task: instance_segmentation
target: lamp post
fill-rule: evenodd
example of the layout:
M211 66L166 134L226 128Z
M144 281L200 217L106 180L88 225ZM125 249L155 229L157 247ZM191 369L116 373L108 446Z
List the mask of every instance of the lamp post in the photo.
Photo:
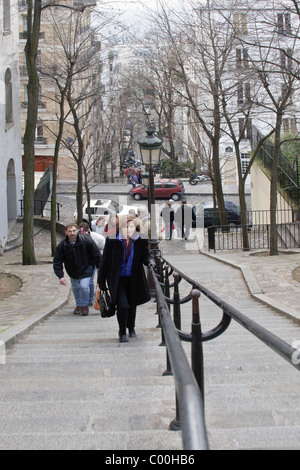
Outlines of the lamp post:
M148 128L146 131L146 136L138 142L140 149L141 156L142 160L149 172L148 199L148 209L150 216L150 225L151 233L149 243L149 248L153 249L158 247L157 233L156 228L155 206L154 183L154 178L153 165L157 165L159 163L161 152L163 142L158 137L154 135L155 129L153 128Z

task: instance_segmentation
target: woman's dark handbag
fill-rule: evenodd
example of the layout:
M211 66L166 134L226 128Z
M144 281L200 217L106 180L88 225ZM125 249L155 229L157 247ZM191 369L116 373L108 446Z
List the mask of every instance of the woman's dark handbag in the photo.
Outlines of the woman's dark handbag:
M115 312L115 310L112 306L111 298L109 293L108 290L103 290L105 291L100 290L99 296L99 300L98 300L100 308L100 313L102 318L106 318L109 317L114 316Z

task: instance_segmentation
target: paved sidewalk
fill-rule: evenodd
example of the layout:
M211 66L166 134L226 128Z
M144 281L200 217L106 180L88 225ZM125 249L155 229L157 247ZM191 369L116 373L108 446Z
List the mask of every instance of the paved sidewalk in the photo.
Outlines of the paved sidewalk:
M0 272L8 273L19 277L22 281L22 286L18 293L0 302L0 341L4 342L7 348L14 344L20 335L26 334L30 328L67 303L70 293L70 288L61 286L53 272L50 245L50 232L45 229L39 229L35 237L35 251L38 264L34 266L22 266L22 255L20 246L11 251L6 252L0 258ZM300 283L293 279L293 273L296 269L300 270L300 250L293 250L293 254L281 254L275 257L242 252L230 252L206 253L208 262L210 257L216 258L221 262L228 263L241 270L250 292L254 297L293 319L300 320ZM189 259L199 253L197 242L174 241L162 241L160 245L163 254L181 252L186 251L186 267L185 272L189 274ZM17 241L20 243L20 236Z
M37 264L33 266L22 266L22 236L21 232L22 228L22 223L16 223L13 229L15 237L15 249L5 252L0 258L0 272L16 276L22 280L22 287L15 295L6 298L0 302L0 342L3 341L7 348L12 346L18 339L21 336L25 334L38 323L67 303L70 293L70 289L60 285L57 278L53 272L50 239L50 232L45 229L36 228L36 233L34 239L35 252Z
M207 255L238 268L242 273L251 294L256 299L272 307L281 313L295 320L300 322L300 283L295 279L297 271L299 281L300 267L300 249L294 249L284 252L280 252L279 256L269 256L267 252L220 252L215 254L209 253Z

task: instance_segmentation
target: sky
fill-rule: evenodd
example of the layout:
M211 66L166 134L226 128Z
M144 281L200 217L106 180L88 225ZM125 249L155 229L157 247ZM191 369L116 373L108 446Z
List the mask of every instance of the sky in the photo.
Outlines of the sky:
M100 8L105 8L107 12L114 13L120 16L120 21L121 21L129 26L139 25L143 24L143 18L146 20L149 16L149 11L155 11L159 2L160 1L154 0L122 0L124 1L116 0L98 0ZM173 9L177 5L183 5L185 0L160 0Z

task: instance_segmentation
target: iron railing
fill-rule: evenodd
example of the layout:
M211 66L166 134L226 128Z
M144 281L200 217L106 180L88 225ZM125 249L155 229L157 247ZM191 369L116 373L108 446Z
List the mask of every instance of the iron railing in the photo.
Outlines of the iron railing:
M150 268L155 289L158 312L162 334L162 344L167 347L166 360L166 370L164 374L173 374L176 392L176 417L170 425L170 429L176 430L181 429L184 449L209 449L209 445L206 431L204 407L204 376L203 343L219 336L229 327L232 320L234 320L282 357L292 366L300 370L300 361L294 359L299 356L299 351L234 308L206 288L178 270L161 256L160 250L154 250L156 262L155 270ZM199 308L199 300L200 292L221 309L223 316L219 324L208 332L202 332ZM186 333L181 330L181 305L192 300L192 322L191 333ZM180 299L179 284L183 280L191 286L190 294ZM191 342L191 368L184 350L180 344L180 340ZM173 321L169 309L169 305L173 305ZM170 275L173 275L174 282L170 283ZM173 288L173 296L169 295Z
M45 217L49 217L50 219L51 213L51 203L50 201L42 200L34 200L34 215L39 215L43 218ZM60 207L62 207L62 204L58 203L56 203L56 215L58 222L60 219ZM23 217L24 211L24 200L22 199L23 200L19 200L20 204L21 217Z
M208 250L243 250L243 239L242 226L228 226L226 231L222 226L213 226L207 228L208 234ZM279 249L285 249L300 248L300 223L283 223L281 224L277 224L277 243ZM258 224L256 225L247 225L249 246L248 249L270 249L270 224Z

